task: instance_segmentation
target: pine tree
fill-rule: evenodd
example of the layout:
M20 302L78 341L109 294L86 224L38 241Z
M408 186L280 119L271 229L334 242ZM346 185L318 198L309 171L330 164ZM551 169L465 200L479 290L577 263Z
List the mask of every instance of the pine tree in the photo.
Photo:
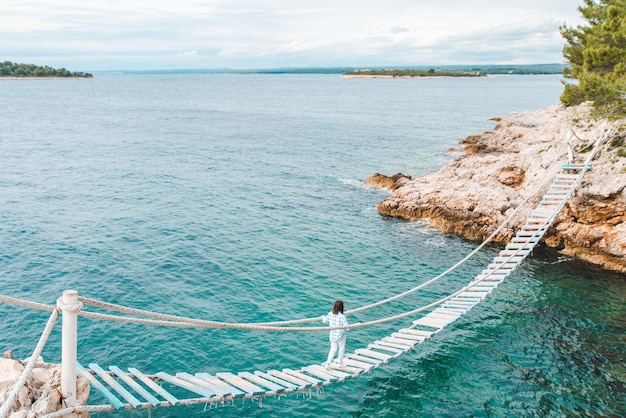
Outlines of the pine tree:
M596 111L605 116L616 118L626 116L626 0L584 0L584 5L578 8L582 16L589 24L575 27L562 26L561 33L566 42L563 52L564 57L571 66L564 71L564 78L578 82L567 82L560 101L566 106L576 105L586 101L592 101Z

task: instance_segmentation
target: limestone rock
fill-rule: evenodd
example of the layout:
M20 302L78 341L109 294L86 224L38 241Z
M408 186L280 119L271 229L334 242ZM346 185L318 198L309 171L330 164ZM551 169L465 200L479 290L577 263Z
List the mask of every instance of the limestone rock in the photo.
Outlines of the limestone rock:
M61 365L56 365L45 363L40 359L33 369L24 386L20 389L18 398L14 404L10 414L12 418L16 417L30 418L42 416L64 408L61 396ZM10 395L15 384L19 379L26 363L11 359L1 358L0 363L0 404L4 403ZM79 405L86 405L89 394L89 383L80 376L77 380L77 401ZM89 413L83 413L80 417L88 417Z
M438 171L413 179L407 179L386 199L376 207L384 215L414 220L425 219L444 232L459 234L471 239L481 240L489 236L524 199L530 198L529 204L517 214L513 221L495 240L505 243L523 223L559 168L551 166L556 157L567 155L566 140L570 129L576 134L569 140L575 162L584 162L587 157L586 150L611 127L619 132L619 122L597 121L591 119L588 104L574 107L551 106L534 112L518 112L494 120L497 124L493 131L471 136L462 142L465 152ZM571 199L544 238L544 243L563 252L617 271L626 272L626 158L617 153L622 141L607 140L594 160L575 196ZM541 186L537 195L529 196L539 182Z
M391 190L395 190L408 182L412 177L405 175L401 173L397 173L392 176L387 176L379 173L375 173L375 174L371 176L364 180L364 183L368 184L374 187L385 188Z

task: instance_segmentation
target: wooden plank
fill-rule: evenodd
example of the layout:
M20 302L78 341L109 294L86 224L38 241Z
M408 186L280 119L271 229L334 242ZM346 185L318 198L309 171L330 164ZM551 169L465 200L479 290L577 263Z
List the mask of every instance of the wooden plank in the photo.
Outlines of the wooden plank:
M325 367L320 366L316 365L309 365L311 366L306 366L301 369L301 373L305 372L315 377L323 380L327 382L336 382L340 380L338 377L328 373Z
M453 298L445 302L441 305L440 306L447 308L452 307L456 309L464 309L467 311L476 305L475 304L475 303L457 299Z
M492 291L498 287L503 281L504 280L503 278L495 279L491 278L491 279L486 278L484 279L480 279L473 282L474 284L470 286L470 289L478 288L482 288L486 289L483 291Z
M283 372L275 370L269 370L268 374L298 385L298 387L309 388L313 386L313 384L307 380L304 380Z
M321 365L312 365L308 367L319 369L326 373L336 377L341 381L350 378L354 377L356 375L361 373L362 369L346 366L342 368L332 367L328 369Z
M441 306L443 306L446 308L460 309L464 309L466 314L468 312L474 305L469 306L467 305L461 305L455 304L451 302L445 302L445 304Z
M562 169L573 170L589 170L593 167L591 163L584 163L580 164L574 163L565 163L562 165Z
M379 350L384 350L397 354L401 354L407 351L407 349L403 348L391 347L383 342L377 343L379 342L375 342L375 343L368 344L367 348Z
M446 315L437 314L433 312L426 314L425 317L431 320L439 321L447 325L448 324L454 322L459 317L453 317Z
M425 317L420 319L413 322L414 325L420 325L432 328L441 329L445 327L448 323L439 321Z
M405 352L410 350L412 346L402 345L404 344L397 344L383 339L381 340L377 340L373 343L375 344L382 345L399 350L401 350Z
M487 266L487 269L493 270L497 270L498 271L502 269L513 270L518 267L518 264L514 263L502 263L500 264L496 263L492 263Z
M520 255L521 256L505 257L500 257L502 256L495 257L493 261L496 262L519 262L523 261L524 257Z
M266 390L257 386L252 383L245 380L229 372L223 372L219 373L216 373L216 377L246 392L252 396L261 395L267 392Z
M465 291L458 295L459 297L472 298L476 298L483 299L491 292L481 292L469 291Z
M154 375L162 380L174 385L188 390L204 397L209 398L218 396L217 394L209 390L208 388L196 385L192 383L178 377L169 374L165 372L159 372Z
M98 380L88 371L81 365L77 361L77 371L95 388L96 388L113 407L119 410L125 408L125 404L120 400L110 391Z
M231 390L225 390L222 387L214 385L203 379L186 372L178 372L175 376L190 383L206 389L211 392L215 394L218 398L232 398L233 396Z
M412 328L403 328L398 331L399 333L404 334L409 334L420 337L424 338L428 338L435 334L434 333L430 331L414 329Z
M461 301L474 302L478 303L484 300L484 299L487 294L480 293L476 294L472 294L478 292L471 292L467 290L457 295L456 298L457 299Z
M433 315L444 318L450 318L451 320L455 320L459 318L463 315L463 312L453 311L448 310L440 307L441 308L436 308L432 313Z
M458 301L453 300L446 302L441 306L443 306L447 308L450 307L460 309L466 309L466 311L468 311L474 307L478 303L467 303L462 301Z
M476 298L458 297L453 300L457 303L464 303L470 304L473 306L477 305L478 304L483 301L483 298Z
M426 339L427 338L423 336L419 336L406 333L405 333L396 332L391 334L391 337L396 339L399 340L404 340L408 342L412 346L416 345Z
M273 382L288 389L289 391L293 391L304 388L304 386L300 386L295 384L294 383L269 374L258 371L254 371L254 375L266 380Z
M485 289L480 291L491 292L497 288L505 279L507 277L503 277L495 278L491 277L489 278L479 279L474 281L469 287L469 290L480 288Z
M500 281L504 280L507 276L511 274L512 269L505 270L501 269L491 269L487 268L482 271L476 277L474 281L489 281L487 280L496 281Z
M413 340L409 340L401 338L396 338L392 336L387 336L382 339L382 341L399 345L402 345L409 349L413 347L419 343L419 342Z
M496 273L502 273L507 274L514 270L514 269L518 267L519 266L515 263L493 263L488 265L486 270Z
M318 385L322 383L320 380L295 370L284 368L286 369L282 369L283 372L290 375L294 376L298 378L309 382L315 385Z
M160 405L163 402L159 400L142 386L134 379L130 375L126 373L116 366L109 366L109 368L117 377L125 382L128 386L132 388L140 395L149 403L154 406Z
M504 247L508 250L519 250L517 249L526 250L531 250L536 246L532 243L509 243Z
M393 356L388 354L381 353L373 350L367 349L359 349L355 350L356 354L368 357L386 362L390 360Z
M463 315L453 316L440 314L433 312L427 314L424 318L428 318L429 320L442 322L440 323L444 324L444 326L456 321L456 320L462 316Z
M367 372L371 371L374 367L376 365L351 359L349 358L345 358L344 360L345 364L354 367L361 369L363 372Z
M444 303L444 304L439 307L434 311L441 312L453 312L457 313L461 315L465 314L469 309L466 307L453 307L448 305Z
M239 372L238 376L244 379L249 381L254 384L265 387L272 391L276 393L282 393L286 391L290 387L285 387L271 381L260 376L247 372Z
M173 406L177 405L180 401L174 396L164 389L159 385L147 376L135 368L128 368L129 372L156 393L162 397Z
M482 292L486 292L486 294L489 294L493 292L497 286L483 287L485 286L474 286L470 289L473 291Z
M471 299L459 297L458 295L448 301L454 303L459 304L463 304L467 306L473 306L480 302L480 299Z
M107 372L101 368L98 364L94 363L90 363L88 367L92 370L104 381L119 395L123 398L131 405L135 408L141 407L142 402L140 401L118 382Z
M549 225L547 218L535 219L531 217L527 221L518 231L528 232L532 232L536 234L535 236L531 235L530 238L537 238L548 229ZM538 223L533 223L528 221L534 221Z
M352 360L361 361L361 362L370 363L376 366L380 366L383 362L380 360L374 359L369 357L361 356L357 354L353 353L351 353L346 357Z
M245 396L246 393L239 389L228 384L222 380L216 377L204 372L199 372L201 373L196 373L195 377L201 381L199 384L207 385L210 389L224 397L228 397L239 398Z
M500 256L508 256L523 255L527 255L531 252L528 250L520 250L510 251L504 250L499 253Z

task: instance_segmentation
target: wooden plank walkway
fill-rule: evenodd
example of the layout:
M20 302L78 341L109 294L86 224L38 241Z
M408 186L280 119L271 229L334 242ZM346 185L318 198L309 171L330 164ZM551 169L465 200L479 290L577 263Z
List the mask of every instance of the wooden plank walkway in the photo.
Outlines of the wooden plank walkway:
M370 371L411 350L456 321L481 302L505 280L534 249L559 213L563 205L573 194L580 181L585 170L591 169L588 164L564 164L560 172L524 225L492 262L465 287L433 310L413 322L412 326L397 331L347 355L345 360L346 366L340 369L333 365L331 370L317 364L305 366L297 370L290 369L233 373L225 372L212 375L205 373L192 374L183 372L172 375L161 371L151 377L132 367L126 372L115 366L111 366L108 371L94 363L89 364L89 368L78 367L79 373L90 381L91 387L99 392L110 405L111 409L142 409L199 403L211 403L278 395L310 390L354 378ZM187 398L180 400L171 394L170 390L187 393ZM165 384L172 388L167 391Z

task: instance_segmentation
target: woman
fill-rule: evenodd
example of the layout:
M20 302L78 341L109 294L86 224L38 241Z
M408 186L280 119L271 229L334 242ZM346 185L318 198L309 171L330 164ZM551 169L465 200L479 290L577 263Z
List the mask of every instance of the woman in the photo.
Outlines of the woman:
M326 364L326 369L330 369L331 364L335 355L338 351L337 363L340 368L344 368L344 360L346 340L346 333L347 329L338 329L336 330L330 330L329 339L331 345ZM334 304L332 311L327 315L322 317L322 321L329 324L330 327L348 326L348 323L346 317L343 313L344 309L344 305L341 300L337 300Z

